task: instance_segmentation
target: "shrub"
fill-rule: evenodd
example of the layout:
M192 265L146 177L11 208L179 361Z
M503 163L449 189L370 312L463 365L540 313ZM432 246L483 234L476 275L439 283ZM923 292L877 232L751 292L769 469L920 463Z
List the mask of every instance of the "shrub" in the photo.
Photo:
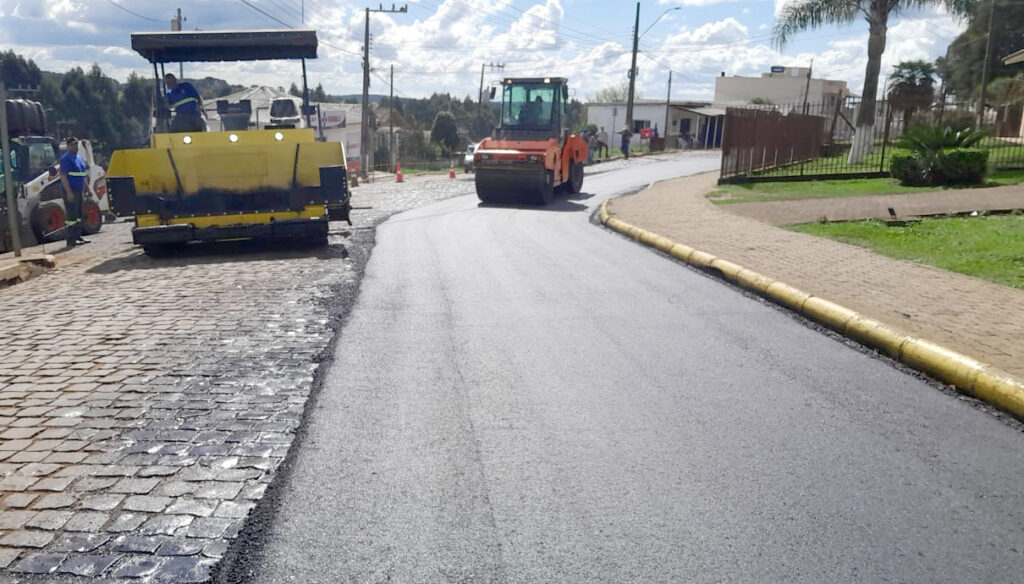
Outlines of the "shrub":
M941 185L962 185L981 184L984 180L987 168L988 154L986 150L967 148L943 149L929 154L899 152L892 154L890 169L892 176L900 180L903 186Z
M974 148L959 148L945 151L936 160L932 172L934 182L931 184L951 184L964 185L981 184L984 180L987 168L988 156L988 151Z
M919 156L939 155L944 149L955 148L969 148L974 146L987 135L983 130L967 127L939 126L916 126L907 130L896 146L912 151Z
M919 126L908 129L897 143L898 147L909 151L912 155L892 153L891 173L905 185L954 185L977 184L983 182L987 166L988 152L974 148L987 134L982 130L966 126Z
M924 171L917 158L911 154L892 154L890 168L892 176L898 179L903 186L916 186L925 184Z

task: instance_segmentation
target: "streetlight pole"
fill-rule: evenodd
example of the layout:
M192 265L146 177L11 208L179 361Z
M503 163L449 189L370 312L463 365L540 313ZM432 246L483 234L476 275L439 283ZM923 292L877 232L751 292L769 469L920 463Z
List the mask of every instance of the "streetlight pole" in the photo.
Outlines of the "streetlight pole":
M992 33L993 29L994 11L996 0L990 0L990 6L988 27L982 75L980 94L980 99L978 109L978 126L981 127L984 122L985 103L987 96L987 86L989 71L989 62L991 58Z
M670 109L672 77L672 71L669 70L667 95L666 100L666 105L665 120L663 128L662 135L665 139L667 145L667 141L669 133Z
M394 152L394 126L393 122L394 112L394 67L392 63L390 67L390 82L389 105L389 142L388 146L389 158L389 169L391 172L395 172L395 164L396 158Z

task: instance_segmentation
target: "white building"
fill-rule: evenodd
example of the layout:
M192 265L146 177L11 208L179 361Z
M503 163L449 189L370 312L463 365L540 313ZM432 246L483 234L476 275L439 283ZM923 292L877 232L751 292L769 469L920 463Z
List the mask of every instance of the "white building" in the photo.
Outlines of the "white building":
M813 104L823 104L826 108L835 106L837 100L843 100L850 94L845 81L841 81L811 78L808 84L808 75L812 72L807 68L781 67L772 67L771 72L763 74L759 77L723 76L716 78L714 103L721 106L748 104L755 102L764 102L776 105L795 105L804 103Z
M318 138L328 141L335 141L344 144L348 168L354 172L359 171L361 132L361 106L352 104L326 103L315 103L311 104L318 107L321 115L312 117L311 123ZM230 104L236 104L242 100L249 100L251 109L249 129L264 129L270 119L270 107L275 99L292 97L289 93L272 87L258 86L215 99L204 100L203 108L206 115L208 130L220 132L223 128L217 109L217 101L226 101Z
M671 147L684 146L703 148L714 148L720 145L725 112L724 108L717 107L706 101L673 101L667 104L664 100L636 100L634 104L632 145L641 143L640 130L644 128L657 128L659 136L667 139L667 145ZM598 102L587 104L588 123L604 129L609 135L610 148L619 148L621 139L616 133L621 131L625 125L627 107L625 103Z
M244 100L249 100L252 111L249 124L250 129L264 129L270 118L270 107L273 100L291 96L286 92L275 88L263 86L256 86L225 96L214 99L204 99L203 107L209 131L223 131L217 108L217 101L225 101L232 105Z

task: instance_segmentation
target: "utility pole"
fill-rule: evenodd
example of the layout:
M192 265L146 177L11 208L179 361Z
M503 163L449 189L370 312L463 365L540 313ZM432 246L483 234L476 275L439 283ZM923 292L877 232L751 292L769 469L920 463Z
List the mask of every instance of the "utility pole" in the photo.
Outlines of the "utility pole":
M639 28L640 2L637 1L632 54L631 68L629 74L629 90L626 115L626 125L631 133L633 130L634 97L635 91L637 54L638 50Z
M486 63L481 65L481 74L480 83L479 98L478 103L482 106L484 102L483 97L484 76L485 68L489 67L493 70L494 69L499 69L503 70L506 64L502 63L497 64L493 63Z
M382 4L377 9L365 8L365 21L363 71L363 80L360 151L360 176L365 179L369 157L368 148L370 144L369 122L370 116L369 102L370 68L369 61L370 35L369 31L370 13L405 13L409 10L406 4L397 9L393 3L391 9L385 9Z
M390 67L390 82L389 105L389 165L391 173L395 171L394 136L393 115L394 117L394 67L392 63Z
M813 67L813 58L810 63L810 66L806 77L805 90L803 102L802 112L805 116L807 113L808 105L809 87L812 75ZM884 95L882 99L885 99Z
M8 131L8 123L6 111L6 91L4 82L0 80L0 155L2 159L3 174L9 227L16 258L22 256L19 224L18 209L14 194L14 172L11 166L10 145Z
M664 127L662 135L665 139L667 145L668 134L669 136L669 125L671 93L672 77L672 72L673 71L669 70L668 84L668 88L666 100L666 107Z
M171 31L176 32L182 30L182 23L184 20L181 13L181 9L179 7L177 10L177 16L171 20ZM179 79L183 79L183 63L179 63Z
M984 121L985 102L987 97L987 86L989 71L989 62L991 58L991 50L993 31L994 11L996 0L990 0L990 6L987 36L981 83L980 97L978 109L978 125L980 128Z

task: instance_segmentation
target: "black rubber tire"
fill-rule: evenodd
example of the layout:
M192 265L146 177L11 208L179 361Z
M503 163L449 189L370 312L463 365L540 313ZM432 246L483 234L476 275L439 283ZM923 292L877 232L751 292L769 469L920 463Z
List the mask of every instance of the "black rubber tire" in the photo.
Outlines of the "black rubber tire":
M476 193L480 201L487 204L493 204L502 202L501 199L486 189L486 188L482 183L486 180L486 176L482 178L478 172L474 179Z
M584 172L583 163L581 162L570 161L569 172L569 179L566 188L567 192L571 194L579 194L582 190L584 178Z
M475 173L475 186L478 197L484 204L539 205L545 205L550 203L554 197L553 172L547 170L539 169L535 172L519 171L513 176L502 174L496 174L491 171L479 170Z
M83 206L82 229L83 233L91 235L97 233L101 230L103 223L103 215L99 207L98 203L91 199L85 199Z
M544 181L537 189L532 200L523 202L531 203L539 206L543 205L547 205L551 203L554 197L554 172L549 170L545 172Z
M46 234L61 228L65 223L65 214L64 210L61 206L54 203L43 203L33 208L30 214L30 226L38 242L44 242Z
M45 111L41 103L35 101L34 106L36 112L36 116L38 121L41 134L45 134L46 130L46 123L47 121Z
M8 125L10 134L38 135L45 134L45 114L40 104L29 100L21 99L7 100Z
M24 118L24 109L20 100L15 99L5 100L6 114L9 131L13 136L25 130L26 122Z

